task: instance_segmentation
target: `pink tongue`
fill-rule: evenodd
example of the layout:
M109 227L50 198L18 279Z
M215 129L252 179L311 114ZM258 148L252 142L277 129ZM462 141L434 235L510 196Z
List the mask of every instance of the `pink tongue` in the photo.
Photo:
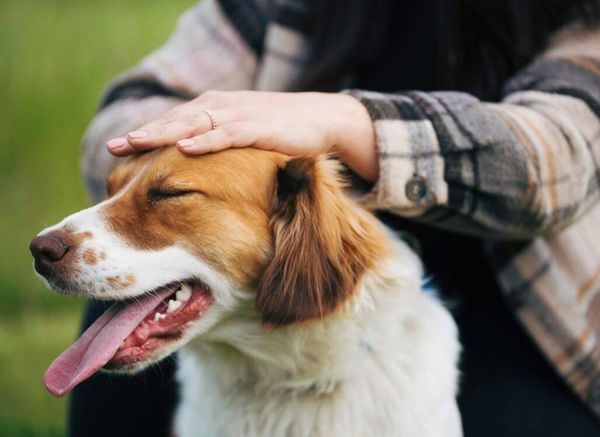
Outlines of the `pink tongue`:
M55 396L62 396L71 391L74 387L94 374L101 368L115 355L121 344L153 309L159 305L161 301L174 292L170 289L166 289L155 294L145 296L129 304L115 303L85 331L79 339L53 361L44 376L44 383L48 390Z

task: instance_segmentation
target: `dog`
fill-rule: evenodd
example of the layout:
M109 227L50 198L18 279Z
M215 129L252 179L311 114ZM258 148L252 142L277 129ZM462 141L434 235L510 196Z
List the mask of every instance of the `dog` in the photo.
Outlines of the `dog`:
M126 159L107 179L107 199L42 231L30 244L35 269L51 289L94 299L118 300L77 341L53 362L44 376L48 391L60 397L99 370L132 373L151 365L179 350L178 375L182 395L173 421L177 436L367 436L454 437L463 435L456 400L460 346L454 320L434 293L423 289L423 270L419 258L376 219L345 193L339 163L329 156L295 157L252 149L237 149L196 157L185 157L171 147Z

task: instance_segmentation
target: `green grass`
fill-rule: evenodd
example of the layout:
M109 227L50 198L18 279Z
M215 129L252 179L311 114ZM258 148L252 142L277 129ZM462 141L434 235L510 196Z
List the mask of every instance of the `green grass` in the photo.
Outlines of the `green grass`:
M173 28L177 17L194 0L104 0L95 2L79 0L4 0L0 9L0 83L2 87L0 110L0 253L0 436L63 435L65 401L52 398L44 389L41 380L45 367L74 337L77 327L81 302L56 295L46 290L33 273L27 242L40 230L88 204L81 180L78 163L81 136L93 114L103 87L116 74L134 63L165 40Z
M70 311L51 312L39 312L31 314L24 313L18 317L4 319L0 325L0 391L0 435L63 435L64 402L58 401L43 389L42 377L49 360L74 337L74 329L79 319L77 312Z

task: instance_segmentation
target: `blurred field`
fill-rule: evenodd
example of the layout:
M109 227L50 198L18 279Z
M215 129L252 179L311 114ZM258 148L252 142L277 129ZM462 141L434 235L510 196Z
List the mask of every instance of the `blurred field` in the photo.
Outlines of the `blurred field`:
M110 78L135 62L162 42L172 30L178 16L194 0L104 0L95 2L79 0L3 0L0 10L0 82L2 86L0 112L0 436L64 435L65 401L52 398L41 385L43 372L54 356L72 340L77 328L81 301L57 296L46 290L33 273L27 243L39 230L87 204L78 165L79 142L86 125L93 114L102 89Z

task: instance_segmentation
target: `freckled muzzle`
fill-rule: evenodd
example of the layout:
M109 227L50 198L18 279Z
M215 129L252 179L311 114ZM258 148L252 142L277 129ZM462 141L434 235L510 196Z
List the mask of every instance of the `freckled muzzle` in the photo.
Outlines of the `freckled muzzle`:
M69 225L65 226L39 235L31 240L29 247L34 259L34 268L40 275L44 277L52 288L60 291L77 293L81 291L76 279L81 270L81 262L88 264L91 255L95 256L95 253L88 253L89 249L84 253L79 253L84 249L81 243L92 238L94 234L90 231L78 232Z

